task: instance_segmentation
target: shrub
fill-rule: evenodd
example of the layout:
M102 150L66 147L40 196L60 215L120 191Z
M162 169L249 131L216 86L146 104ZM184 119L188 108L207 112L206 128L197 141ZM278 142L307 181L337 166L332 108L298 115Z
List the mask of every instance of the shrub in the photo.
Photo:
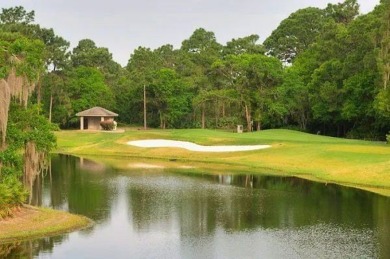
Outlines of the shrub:
M101 126L103 130L113 130L114 128L114 121L110 120L106 120L108 121L102 121L100 122L100 126Z
M217 126L217 128L222 129L236 129L236 128L238 124L242 124L239 119L240 118L234 117L222 117L224 118L219 118Z
M55 123L51 123L50 128L52 131L59 131L60 129L59 125Z
M386 135L387 144L390 144L390 131L388 135Z
M12 212L12 208L22 205L25 201L27 197L27 193L20 181L15 177L8 177L0 182L0 219L10 216Z

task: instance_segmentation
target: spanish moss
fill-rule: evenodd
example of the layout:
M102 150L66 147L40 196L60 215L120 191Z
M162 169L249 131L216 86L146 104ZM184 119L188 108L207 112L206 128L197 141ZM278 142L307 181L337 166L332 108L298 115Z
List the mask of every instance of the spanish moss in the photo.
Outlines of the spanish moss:
M0 132L2 139L1 146L0 150L5 146L6 134L8 118L8 114L10 102L10 89L8 84L4 79L0 79L0 103L3 103L0 107Z
M46 167L47 163L46 162L46 157L44 152L40 152L37 148L35 143L30 141L26 143L24 153L24 167L23 182L26 188L27 189L31 192L34 180ZM30 194L30 198L31 200L31 196Z

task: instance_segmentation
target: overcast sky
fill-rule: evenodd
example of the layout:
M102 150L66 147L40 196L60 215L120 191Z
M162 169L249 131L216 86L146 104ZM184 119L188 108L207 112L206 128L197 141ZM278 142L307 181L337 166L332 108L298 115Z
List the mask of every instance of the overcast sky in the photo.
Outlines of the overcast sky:
M254 33L260 36L260 43L264 41L279 24L282 20L286 18L293 12L299 9L311 6L323 8L329 3L338 3L338 0L137 0L4 0L0 0L0 7L7 8L22 5L27 11L35 10L35 22L46 28L53 28L56 34L71 42L71 48L75 47L80 39L90 38L100 47L107 47L116 61L122 65L126 65L131 53L139 46L148 47L154 49L165 44L172 44L175 48L179 48L182 41L190 37L194 30L201 27L214 32L219 43L224 44L234 38L244 37ZM358 0L363 14L371 11L380 0Z

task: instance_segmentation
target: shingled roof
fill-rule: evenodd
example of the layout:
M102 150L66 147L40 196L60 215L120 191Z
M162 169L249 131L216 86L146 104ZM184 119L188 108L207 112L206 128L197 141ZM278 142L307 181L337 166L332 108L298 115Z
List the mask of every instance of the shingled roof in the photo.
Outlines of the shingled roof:
M80 112L75 115L80 117L82 116L85 117L115 117L119 115L115 113L101 107L94 107Z

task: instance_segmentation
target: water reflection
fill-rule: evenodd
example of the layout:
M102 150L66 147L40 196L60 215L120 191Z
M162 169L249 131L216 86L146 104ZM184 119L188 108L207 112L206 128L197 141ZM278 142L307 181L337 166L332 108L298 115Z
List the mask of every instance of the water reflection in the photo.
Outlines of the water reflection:
M254 193L262 193L262 195L253 195L253 193L246 192L253 200L246 198L239 201L239 206L246 206L247 208L242 210L251 213L253 206L255 206L255 211L267 211L267 217L263 219L273 219L272 221L262 222L258 224L265 228L298 227L312 224L320 222L333 222L337 224L347 224L357 227L371 227L373 220L373 212L375 204L372 202L375 195L357 189L339 186L340 185L311 182L306 180L294 177L281 177L258 175L204 175L197 176L203 179L221 184L247 188L259 189ZM256 208L261 205L265 208ZM257 221L262 219L257 217Z
M58 156L53 159L51 171L36 181L33 199L35 204L85 215L97 221L94 228L56 237L0 246L0 258L29 258L50 256L54 258L110 258L113 254L117 258L166 258L311 258L316 256L322 258L385 258L389 254L390 232L388 221L390 213L390 199L354 189L330 184L313 183L298 178L251 175L224 175L177 173L167 171L117 172L101 164L68 156Z
M320 257L375 257L389 255L390 230L384 217L389 217L389 200L385 198L355 189L309 182L298 178L281 178L269 176L239 175L220 176L187 174L192 178L183 177L181 173L174 178L166 177L152 177L131 180L129 187L129 210L137 232L142 233L150 229L160 229L172 222L177 222L182 243L186 244L185 248L196 254L203 252L202 256L208 256L209 252L215 250L208 247L210 244L215 245L215 237L221 235L236 236L223 247L230 251L229 247L238 247L235 243L239 239L241 244L254 242L251 238L262 240L270 239L263 251L270 252L269 246L274 247L267 256L276 257L313 257L316 253ZM277 254L281 247L288 248L286 253ZM230 241L225 236L222 241ZM243 187L245 188L232 188L232 186ZM226 257L233 257L227 253Z
M70 156L62 155L52 159L51 167L47 173L42 177L36 179L33 193L34 193L32 205L39 206L49 207L54 209L65 210L70 212L84 215L97 221L103 221L108 220L110 212L111 199L115 190L106 184L102 184L106 177L112 170L104 165L85 159L80 159Z
M65 234L64 236L60 236L27 241L4 244L0 245L0 258L13 258L17 259L24 258L34 258L43 252L50 254L53 250L56 244L59 244L65 241L67 236Z

